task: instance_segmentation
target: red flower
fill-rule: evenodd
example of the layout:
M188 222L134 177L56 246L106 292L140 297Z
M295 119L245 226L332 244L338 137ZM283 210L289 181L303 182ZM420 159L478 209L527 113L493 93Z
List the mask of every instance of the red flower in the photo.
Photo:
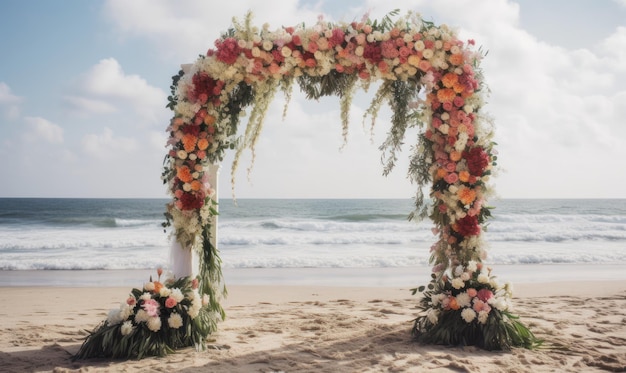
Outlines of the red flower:
M179 199L182 205L182 210L189 210L200 209L204 204L204 195L201 193L183 193Z
M482 289L478 291L477 296L481 301L486 302L494 296L493 292L491 290L487 289Z
M332 30L332 35L329 39L329 46L332 47L339 45L341 46L345 40L345 34L343 30L339 28L336 28Z
M468 151L463 153L463 158L466 159L469 171L471 175L478 176L482 176L486 168L489 163L489 156L482 147L474 147Z
M366 44L364 48L363 57L368 60L373 64L378 64L378 62L382 61L382 50L379 44Z
M231 65L235 63L238 57L242 51L238 44L237 40L233 38L227 38L223 40L218 40L214 43L217 49L216 56L218 60Z
M478 223L478 217L468 215L463 218L457 221L454 226L454 230L461 235L465 237L468 236L478 235L480 232L480 227Z
M191 125L186 125L182 127L182 132L187 135L192 135L197 137L199 135L200 131L200 126L193 124L194 125L189 124Z

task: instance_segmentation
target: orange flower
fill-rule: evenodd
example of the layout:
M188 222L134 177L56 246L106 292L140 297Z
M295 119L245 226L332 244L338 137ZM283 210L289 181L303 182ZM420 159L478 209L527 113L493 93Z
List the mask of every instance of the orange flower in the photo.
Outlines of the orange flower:
M154 288L154 293L160 293L160 291L163 287L163 284L158 281L153 281L154 285L155 289Z
M455 297L450 297L449 299L449 303L448 307L453 310L458 310L460 307Z
M191 182L191 189L194 191L199 191L202 187L202 183L200 182L201 181L195 180Z
M465 90L465 86L457 82L458 83L455 83L453 87L452 87L456 93L463 93Z
M452 88L458 81L458 75L454 73L446 73L442 78L442 82L444 86L448 88Z
M459 199L463 204L464 205L468 205L472 203L476 198L476 191L472 189L465 187L461 187L458 191L457 195L458 195Z
M440 167L437 171L435 179L440 179L444 178L447 174L447 171L445 169L441 168Z
M207 114L204 118L204 120L203 120L206 125L211 125L215 123L216 119L214 116L210 115Z
M454 90L448 88L444 88L437 91L437 98L441 103L452 102L456 96L456 94Z
M199 138L197 145L200 150L205 150L208 148L209 144L208 140L204 138L200 139Z
M187 166L182 166L177 168L177 177L183 182L190 182L194 179L193 178L189 169Z
M470 177L470 175L468 171L463 171L459 172L459 180L462 182L468 182Z
M185 134L181 140L183 144L184 148L187 153L191 152L195 149L197 141L197 137L191 134Z
M457 151L452 151L449 156L450 160L456 162L457 162L461 159L462 155L462 153Z
M454 65L458 66L462 64L464 60L462 54L451 54L448 60L453 65Z

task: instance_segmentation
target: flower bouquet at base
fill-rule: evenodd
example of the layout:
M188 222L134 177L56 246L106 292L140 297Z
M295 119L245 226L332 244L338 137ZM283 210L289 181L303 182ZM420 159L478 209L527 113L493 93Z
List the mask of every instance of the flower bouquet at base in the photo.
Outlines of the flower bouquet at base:
M511 313L511 302L512 292L509 284L501 286L497 283L495 277L491 276L490 269L483 270L482 264L471 260L467 266L457 266L451 273L443 275L439 280L434 273L427 289L423 286L413 290L413 294L423 291L423 296L418 307L422 312L414 321L412 333L415 340L422 343L455 346L475 346L488 350L509 350L513 347L534 348L541 346L542 341L536 338L530 330L520 322L518 317Z
M178 349L192 346L199 350L204 350L207 336L216 330L218 321L224 316L211 310L207 295L201 296L199 290L199 278L182 277L177 279L169 278L160 283L162 271L158 269L158 281L150 281L144 284L143 289L133 289L128 297L118 308L110 310L107 319L89 333L79 350L71 359L75 360L93 358L137 359L149 356L164 356Z

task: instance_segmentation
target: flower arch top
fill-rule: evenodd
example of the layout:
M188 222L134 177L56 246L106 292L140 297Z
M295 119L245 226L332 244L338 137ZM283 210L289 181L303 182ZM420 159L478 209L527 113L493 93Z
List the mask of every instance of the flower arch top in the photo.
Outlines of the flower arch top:
M367 90L374 81L380 83L364 116L370 118L373 127L381 106L386 103L393 110L387 137L381 145L385 175L393 169L408 128L421 127L410 156L408 178L417 185L415 208L408 218L431 216L438 239L431 247L433 275L422 302L424 314L416 320L414 331L424 341L477 344L489 348L506 348L511 345L531 345L535 340L529 337L511 340L522 328L507 311L509 292L502 290L481 263L486 256L482 239L482 225L491 214L485 202L491 188L487 183L496 159L492 141L493 127L489 116L483 111L485 87L479 65L483 53L474 49L474 41L461 41L454 31L444 25L437 26L410 12L394 21L399 12L395 10L378 22L367 19L350 23L330 23L321 19L311 27L301 25L270 30L269 26L253 27L249 13L243 23L233 20L233 27L220 37L208 52L175 76L168 107L175 113L168 129L170 136L162 177L172 195L165 225L173 225L173 233L181 246L196 249L201 253L202 292L215 299L221 279L218 251L211 242L211 229L216 213L213 186L208 183L206 165L220 163L227 148L236 150L232 172L233 182L240 155L246 148L254 152L268 108L277 90L283 91L287 99L286 110L295 81L310 100L334 94L340 98L342 129L345 141L348 131L348 113L356 86ZM496 330L502 338L466 326L494 325L490 320L506 327ZM430 185L431 204L425 203L422 187ZM247 114L248 122L242 134L238 134L239 121ZM454 314L451 323L439 323L450 311ZM442 332L449 325L467 334ZM472 306L475 298L486 306L478 310ZM486 305L487 299L501 299L495 306ZM215 300L211 305L215 311L223 311Z
M215 46L175 77L168 106L175 112L168 130L170 134L163 177L174 199L167 210L178 240L185 246L194 246L204 227L211 224L213 187L207 183L204 165L220 163L227 149L236 149L233 174L243 149L254 151L268 107L277 91L282 90L289 101L294 80L310 99L336 94L340 99L344 140L348 131L348 114L354 90L358 86L367 89L373 81L381 83L365 115L371 117L373 127L381 105L388 102L393 112L388 136L380 148L383 153L385 175L392 170L408 127L419 126L424 128L412 149L408 177L417 184L416 208L411 217L428 215L421 187L432 182L433 209L431 214L441 239L432 251L439 269L482 258L479 247L480 225L490 213L484 204L488 189L485 183L496 158L493 154L492 127L488 117L482 113L484 87L479 68L481 52L472 50L473 41L462 42L448 26L436 26L411 12L395 21L390 18L399 12L395 10L380 21L363 20L359 22L332 24L321 19L313 26L284 27L272 32L267 24L259 29L251 25L251 14L247 15L243 24L234 19L234 27L215 42ZM245 132L238 137L236 128L247 107L251 107ZM450 247L456 253L450 263Z

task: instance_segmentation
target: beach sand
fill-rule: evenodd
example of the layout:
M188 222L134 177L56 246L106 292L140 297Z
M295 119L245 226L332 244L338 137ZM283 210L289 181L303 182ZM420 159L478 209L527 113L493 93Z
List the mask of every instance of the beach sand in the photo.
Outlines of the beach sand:
M410 331L418 298L410 294L409 288L393 287L372 287L257 285L229 285L229 296L224 304L228 318L211 338L208 350L199 352L189 347L166 357L124 361L94 359L72 362L69 357L78 350L86 334L106 318L107 312L125 299L130 287L101 287L17 286L0 288L4 303L0 313L0 372L333 372L579 372L626 371L626 280L614 281L555 282L515 284L514 310L538 337L545 340L545 346L538 350L514 349L508 352L490 352L470 347L448 347L417 344L411 341Z

